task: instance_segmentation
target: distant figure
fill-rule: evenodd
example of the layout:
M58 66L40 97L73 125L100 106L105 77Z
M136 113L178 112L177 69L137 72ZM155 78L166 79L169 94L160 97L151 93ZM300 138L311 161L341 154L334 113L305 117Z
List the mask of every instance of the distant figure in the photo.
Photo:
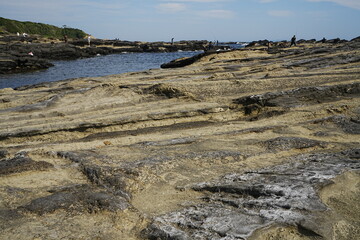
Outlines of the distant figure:
M174 39L173 37L171 40L171 45L173 45L174 41L173 43Z
M17 32L17 36L20 36L20 34L21 33Z
M87 39L88 39L88 44L90 48L91 45L91 36L89 35Z
M64 35L64 42L67 43L68 42L68 38L67 35Z
M271 42L269 40L267 43L267 50L270 50L271 46Z
M296 45L296 36L294 35L291 39L291 43L290 47L294 45L295 47Z
M212 42L210 41L207 48L209 49L207 50L211 50L213 47Z
M326 43L326 41L325 36L321 41L322 43Z

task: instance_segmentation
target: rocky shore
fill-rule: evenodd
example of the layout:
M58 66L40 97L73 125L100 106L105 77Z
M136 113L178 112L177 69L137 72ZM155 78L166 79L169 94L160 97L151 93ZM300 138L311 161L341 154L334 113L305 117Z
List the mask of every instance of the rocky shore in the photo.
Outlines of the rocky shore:
M292 48L275 46L269 49L260 44L234 51L209 53L190 60L178 60L175 68L159 69L94 78L85 78L46 83L14 89L0 89L0 239L208 239L289 239L293 240L330 239L360 239L360 40L349 41L333 43L301 43ZM184 67L178 67L179 61L185 61Z
M99 55L117 54L127 52L167 52L204 50L204 47L208 44L207 41L181 41L172 43L160 42L135 42L116 40L91 39L90 46L86 39L76 40L72 40L65 43L56 39L47 39L40 37L34 37L30 36L26 37L9 35L0 36L0 74L24 72L45 69L54 65L49 61L56 60L73 60L81 58L87 58Z

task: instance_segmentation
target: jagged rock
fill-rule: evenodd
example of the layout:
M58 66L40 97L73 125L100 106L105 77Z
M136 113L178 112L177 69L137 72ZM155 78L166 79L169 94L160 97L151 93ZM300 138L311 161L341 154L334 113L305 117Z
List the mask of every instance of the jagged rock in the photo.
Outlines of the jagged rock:
M316 189L329 183L329 179L333 178L348 169L360 169L360 162L352 159L358 159L359 149L351 149L336 154L323 153L299 155L292 158L289 163L242 174L229 174L214 182L198 184L192 188L197 191L210 192L205 199L208 203L193 206L161 216L157 217L144 232L149 239L194 239L198 238L215 239L238 239L247 238L255 230L273 223L300 226L315 235L324 236L325 232L315 224L310 216L313 212L324 211L328 208L321 202L317 194Z

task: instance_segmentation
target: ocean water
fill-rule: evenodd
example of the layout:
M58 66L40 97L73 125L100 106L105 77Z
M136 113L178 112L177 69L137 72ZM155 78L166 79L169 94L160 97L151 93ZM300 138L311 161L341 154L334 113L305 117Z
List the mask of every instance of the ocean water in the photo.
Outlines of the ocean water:
M129 72L141 71L153 68L160 68L161 64L166 63L177 58L188 57L201 53L202 52L183 51L185 52L157 53L128 53L99 56L91 58L68 61L54 61L52 62L55 66L48 69L27 73L10 74L0 75L0 88L14 88L27 85L31 85L43 82L49 82L84 77L96 77Z

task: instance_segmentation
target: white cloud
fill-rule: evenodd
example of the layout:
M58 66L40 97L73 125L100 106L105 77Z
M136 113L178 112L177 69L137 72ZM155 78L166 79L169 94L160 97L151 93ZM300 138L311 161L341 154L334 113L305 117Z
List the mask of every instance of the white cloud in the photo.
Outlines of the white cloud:
M203 11L199 12L199 15L203 17L212 18L229 19L234 17L235 15L235 13L231 11L227 10L210 10L206 11Z
M271 10L267 12L268 14L268 15L276 17L288 17L293 15L293 12L286 10Z
M336 3L340 5L346 6L351 8L358 9L360 10L360 0L308 0L306 1L315 2L332 2Z
M165 13L171 12L171 13L183 11L186 9L186 5L179 3L163 3L165 4L160 4L155 7L162 12L167 12Z

